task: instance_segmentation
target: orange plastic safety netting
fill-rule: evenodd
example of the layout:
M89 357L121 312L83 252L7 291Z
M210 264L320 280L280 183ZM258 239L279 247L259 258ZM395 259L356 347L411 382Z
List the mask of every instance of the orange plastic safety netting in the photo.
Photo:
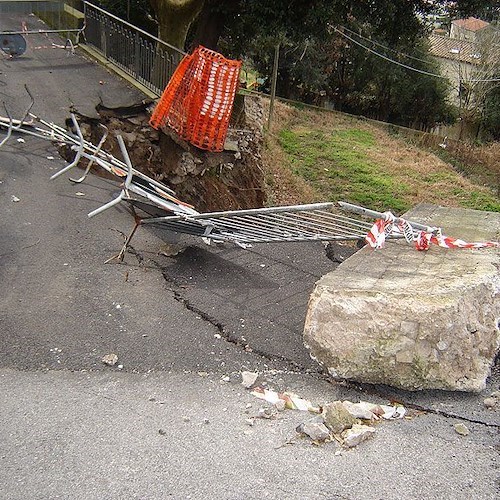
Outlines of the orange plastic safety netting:
M200 46L190 55L186 55L177 68L152 114L150 124L153 128L157 129L166 125L175 130L180 137L198 147L210 151L223 151L234 99L238 87L241 61L226 59L221 54Z

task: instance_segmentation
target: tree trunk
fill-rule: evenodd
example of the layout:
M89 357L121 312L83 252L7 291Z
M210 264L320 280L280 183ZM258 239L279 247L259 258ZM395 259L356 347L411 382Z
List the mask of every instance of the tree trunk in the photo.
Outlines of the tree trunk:
M155 11L159 26L158 31L158 37L167 43L181 50L184 50L185 43L188 30L191 24L200 12L204 4L204 0L150 0L151 5Z
M213 2L205 1L204 5L198 17L197 22L196 29L192 43L191 48L195 48L199 45L201 45L215 51L217 50L219 39L222 33L224 26L226 15L220 12L215 11L213 7Z

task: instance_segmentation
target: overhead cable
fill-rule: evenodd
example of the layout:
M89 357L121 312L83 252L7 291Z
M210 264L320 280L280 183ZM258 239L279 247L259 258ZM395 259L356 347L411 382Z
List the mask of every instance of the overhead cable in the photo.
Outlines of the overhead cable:
M416 68L412 66L407 65L396 60L390 58L376 51L356 40L339 29L335 27L332 28L342 36L373 54L387 61L400 66L409 70L430 76L443 79L448 79L448 77ZM493 78L491 79L472 79L467 81L476 83L481 82L499 82L500 78Z

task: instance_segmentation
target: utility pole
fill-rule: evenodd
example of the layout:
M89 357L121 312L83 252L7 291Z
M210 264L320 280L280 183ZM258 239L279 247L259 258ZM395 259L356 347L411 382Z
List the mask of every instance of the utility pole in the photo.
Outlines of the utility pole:
M274 104L276 93L277 75L278 71L279 57L280 43L278 40L275 50L273 69L272 77L271 82L271 95L270 100L268 121L267 126L267 130L270 131L272 123L273 114L274 108Z

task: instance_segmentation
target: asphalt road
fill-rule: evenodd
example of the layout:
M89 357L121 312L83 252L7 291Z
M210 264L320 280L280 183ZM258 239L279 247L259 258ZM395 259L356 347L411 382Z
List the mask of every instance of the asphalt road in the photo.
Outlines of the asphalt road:
M492 499L498 496L498 411L487 411L481 401L500 385L497 372L483 395L432 392L409 394L387 388L334 385L325 380L302 344L302 327L308 299L315 281L334 267L321 244L263 245L245 251L231 246L212 248L194 240L185 240L186 250L175 257L163 256L164 243L159 236L141 227L123 264L103 262L118 250L133 221L124 209L115 208L89 220L86 214L118 193L117 184L94 176L76 187L63 177L51 182L48 177L65 165L52 144L30 137L19 143L16 137L0 150L0 205L2 213L0 247L0 443L0 483L3 498L228 498L310 498L349 499L372 498ZM34 113L62 125L71 105L88 115L101 99L107 106L130 105L144 98L139 92L81 55L69 56L61 50L48 48L45 37L33 35L26 55L12 61L0 55L0 96L16 117L28 102L23 86L27 84L36 98ZM286 411L271 419L256 419L253 427L246 422L264 405L239 384L242 370L259 371L261 381L278 390L291 390L318 403L340 399L381 401L396 399L430 410L407 419L378 425L375 438L350 451L340 450L334 442L317 448L294 432L296 425L308 418L298 411ZM0 29L16 29L20 19L2 15ZM105 366L100 358L114 352L123 368ZM452 427L463 421L472 433L460 437Z

